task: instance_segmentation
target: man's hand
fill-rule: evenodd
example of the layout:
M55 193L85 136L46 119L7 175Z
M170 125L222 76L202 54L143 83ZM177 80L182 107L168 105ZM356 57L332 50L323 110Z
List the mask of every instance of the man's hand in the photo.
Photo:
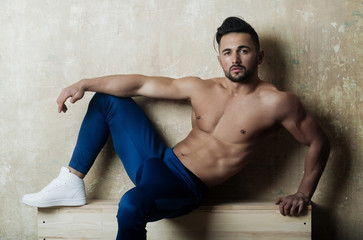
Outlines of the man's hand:
M298 216L302 214L306 208L310 203L310 200L303 193L299 192L295 194L284 197L281 197L276 200L275 204L280 206L279 207L280 211L283 216Z
M63 89L60 94L57 100L58 108L58 112L64 112L64 114L67 110L67 106L65 104L65 103L68 98L72 98L70 100L71 103L74 103L83 97L85 91L81 84L81 82L78 82L68 87Z

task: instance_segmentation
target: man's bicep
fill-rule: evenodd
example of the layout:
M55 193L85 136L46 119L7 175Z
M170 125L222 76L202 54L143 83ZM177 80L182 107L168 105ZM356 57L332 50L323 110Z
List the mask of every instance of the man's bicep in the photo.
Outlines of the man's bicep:
M307 145L311 143L312 139L317 128L316 122L312 115L305 110L302 104L296 95L288 94L284 100L285 103L281 107L281 123L283 127L287 129L300 143Z
M296 140L305 145L310 145L321 133L320 127L317 122L311 114L305 110L301 104L299 104L298 109L294 110L282 123L283 126L294 136Z
M196 77L182 77L184 78L174 79L172 82L173 87L174 91L172 97L176 97L180 99L191 99L194 94L203 90L202 86L203 82L200 78Z
M138 91L138 95L149 97L167 99L186 99L190 98L193 90L197 87L198 83L196 78L192 77L187 77L178 79L163 77L144 77L142 87Z

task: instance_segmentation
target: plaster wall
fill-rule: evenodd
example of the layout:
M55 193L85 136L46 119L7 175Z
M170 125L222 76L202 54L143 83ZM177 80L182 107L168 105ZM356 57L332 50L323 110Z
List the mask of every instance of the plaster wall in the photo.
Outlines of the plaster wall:
M61 166L66 166L71 156L81 122L92 94L88 93L82 101L74 105L70 105L67 114L57 114L56 99L61 89L83 78L122 73L135 73L176 77L195 75L206 78L223 75L216 58L217 54L213 48L213 38L216 29L226 17L234 15L243 17L254 26L260 37L262 47L265 51L265 60L260 69L261 78L277 85L280 89L293 92L298 95L304 104L316 117L331 139L332 149L330 160L313 199L315 206L313 224L313 235L315 239L363 239L363 211L360 205L363 195L363 175L362 52L362 2L358 0L323 0L319 1L275 0L233 0L229 1L209 0L196 1L192 0L172 1L154 0L92 1L62 0L51 1L31 0L2 0L0 11L0 231L0 239L37 239L36 209L22 204L20 200L25 193L38 191L57 175ZM274 200L279 196L295 192L301 179L306 148L298 144L286 132L282 131L270 142L266 143L247 168L225 183L210 191L208 202ZM110 141L104 148L86 179L88 197L96 199L119 199L132 185L126 175ZM185 137L190 129L190 107L182 102L147 100L140 98L136 99L145 110L168 143L172 145Z

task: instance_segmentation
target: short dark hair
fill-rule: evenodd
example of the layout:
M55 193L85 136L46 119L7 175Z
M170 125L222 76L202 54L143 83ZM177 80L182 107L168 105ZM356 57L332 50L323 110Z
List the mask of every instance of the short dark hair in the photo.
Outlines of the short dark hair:
M229 17L224 20L224 21L221 26L217 29L217 32L215 36L215 39L218 44L219 47L221 39L224 35L225 35L229 33L246 33L250 35L255 45L257 51L259 51L260 47L259 38L256 32L252 26L242 19L238 17Z

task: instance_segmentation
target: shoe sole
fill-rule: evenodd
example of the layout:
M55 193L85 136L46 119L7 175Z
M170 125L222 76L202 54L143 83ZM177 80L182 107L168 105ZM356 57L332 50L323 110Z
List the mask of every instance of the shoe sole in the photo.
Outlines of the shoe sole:
M25 204L36 207L41 208L53 207L58 206L81 206L86 204L86 198L82 199L64 199L42 202L31 202L23 199L22 202Z

